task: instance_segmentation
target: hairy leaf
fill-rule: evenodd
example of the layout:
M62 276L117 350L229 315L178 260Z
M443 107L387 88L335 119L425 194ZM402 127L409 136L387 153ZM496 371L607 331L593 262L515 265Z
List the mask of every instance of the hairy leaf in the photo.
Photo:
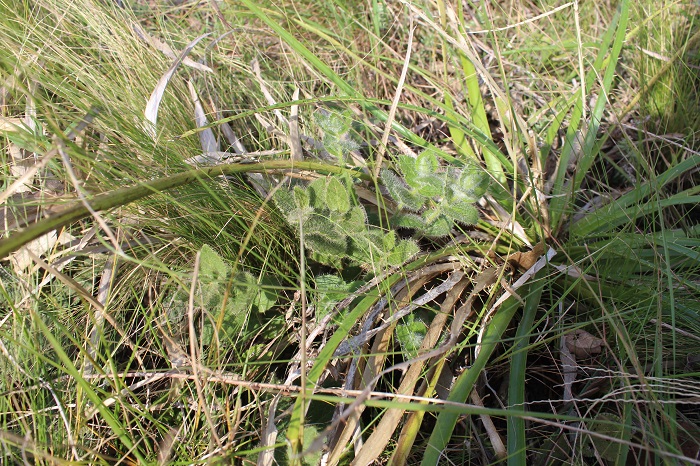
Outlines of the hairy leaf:
M430 222L426 226L422 231L428 237L435 237L433 238L448 236L451 232L454 225L453 221L444 215L439 215L435 220Z
M398 244L392 249L387 258L387 263L392 266L399 266L407 262L420 252L420 248L416 242L412 240L400 240Z
M230 269L228 266L214 249L207 244L204 244L201 249L200 254L200 264L199 275L200 281L205 281L209 282L216 281L226 281Z
M351 206L351 201L350 197L351 195L344 184L335 177L330 177L327 182L326 195L326 200L327 206L330 210L344 213L349 211Z
M451 202L453 203L444 202L440 210L447 216L453 220L468 225L472 225L477 223L479 218L478 211L471 203L465 202Z
M436 173L439 165L437 158L433 152L428 150L420 154L415 161L415 171L420 177L424 177Z
M427 198L431 198L443 195L445 190L445 178L435 175L426 175L428 176L423 176L414 180L411 186L415 188L419 194Z
M419 211L425 204L426 198L416 191L410 190L406 187L404 183L394 172L385 169L381 171L381 178L391 197L395 200L398 205L399 210L404 209L404 208L415 212Z
M409 213L407 214L397 214L391 219L391 223L394 227L401 228L413 229L422 230L426 226L425 221L421 216L414 214Z

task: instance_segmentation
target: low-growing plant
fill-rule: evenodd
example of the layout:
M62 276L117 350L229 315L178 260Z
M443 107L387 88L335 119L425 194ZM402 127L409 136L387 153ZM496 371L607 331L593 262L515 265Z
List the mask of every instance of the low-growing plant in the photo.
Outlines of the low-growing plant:
M659 137L639 123L648 115L628 113L656 84L666 86L645 108L660 107L671 93L694 108L682 89L666 93L675 76L644 76L647 68L662 74L690 59L699 37L689 4L675 41L658 50L631 24L673 18L678 4L640 2L637 20L629 20L634 3L571 2L554 8L554 2L332 2L143 3L54 0L0 0L0 92L4 120L2 220L7 230L0 241L0 369L0 436L6 461L46 463L155 463L256 462L260 465L317 463L392 464L609 464L693 461L698 452L697 365L699 238L697 219L699 157L692 138ZM658 66L635 70L629 54L638 52ZM204 159L222 166L187 166ZM192 38L200 27L213 36ZM172 344L182 344L179 365ZM142 125L146 100L149 130Z
M235 272L211 246L205 244L200 251L200 265L193 293L193 305L196 309L199 333L199 342L205 347L216 346L230 349L239 336L247 337L253 335L264 326L271 339L284 323L281 316L265 314L276 305L278 295L270 289L272 284L267 277L257 278L247 271L241 270ZM191 290L178 288L166 302L168 324L178 335L186 331Z
M329 265L341 270L346 262L368 268L384 269L388 266L399 266L418 253L419 249L415 241L399 238L395 231L383 229L369 223L365 208L358 202L352 186L352 181L347 177L330 176L316 179L306 187L296 186L291 190L278 190L275 194L276 205L283 211L288 222L301 233L306 247L311 251L313 259L320 263Z
M341 164L345 164L348 154L353 151L359 149L360 146L352 135L353 119L350 110L338 111L333 111L324 109L320 109L314 113L314 120L323 134L323 148Z
M473 162L459 168L452 163L444 167L440 167L438 159L433 151L427 149L416 158L400 154L396 159L400 174L385 168L381 172L381 179L390 195L397 203L398 211L391 219L392 225L398 228L411 228L428 237L442 237L450 234L456 223L471 225L477 223L479 216L474 203L485 193L488 183L488 178L482 169Z

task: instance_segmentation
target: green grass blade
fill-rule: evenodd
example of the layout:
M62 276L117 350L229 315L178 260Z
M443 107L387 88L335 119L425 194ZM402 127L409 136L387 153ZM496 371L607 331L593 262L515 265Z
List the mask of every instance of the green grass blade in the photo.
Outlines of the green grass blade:
M629 15L629 1L625 0L620 3L620 15L617 30L603 78L600 91L593 110L591 114L584 141L581 150L582 154L578 161L572 187L575 192L579 190L584 177L588 172L599 152L593 150L598 140L598 131L603 120L605 108L609 105L609 99L616 74L620 56L625 39Z
M319 354L306 377L307 386L305 388L310 396L321 375L333 357L335 351L340 343L345 339L357 322L380 297L375 294L370 294L365 297L349 312L344 317L337 329ZM302 431L306 414L303 406L309 404L304 402L304 397L298 397L294 405L288 429L287 437L292 444L292 451L296 454L301 454L303 447L298 440L303 438ZM402 276L395 274L384 282L382 286L390 287Z
M639 204L644 202L647 197L653 193L659 192L667 185L700 165L700 156L694 155L686 159L657 176L651 181L641 184L611 203L586 216L571 226L570 233L572 238L584 238L599 232L610 231L611 226L623 225L631 219L628 215L633 214ZM686 196L691 196L697 192L695 187L686 191ZM676 201L683 203L683 196L679 196ZM634 215L635 219L639 215Z
M700 195L693 194L700 188L698 187L683 191L670 197L653 202L647 202L640 205L636 205L623 209L618 209L610 215L605 216L606 221L599 218L594 214L590 215L597 221L590 222L585 226L584 231L578 230L574 238L578 239L595 237L598 233L607 236L614 232L614 228L623 225L652 213L656 212L657 207L663 208L673 206L681 206L685 205L690 206L697 205L700 201ZM592 225L597 228L591 228Z
M508 400L509 410L524 410L525 396L525 383L527 364L528 348L533 324L545 283L544 280L539 279L544 274L540 272L535 276L534 281L530 283L526 289L526 297L522 320L519 323L512 349L513 353L511 358ZM507 436L508 466L523 466L527 464L527 450L525 426L525 421L522 417L508 416L507 422L508 429Z
M281 37L287 44L334 84L343 92L349 96L362 97L355 87L354 87L333 71L331 67L326 64L276 21L269 16L266 12L250 0L241 0L241 2ZM429 146L427 142L412 132L396 121L392 121L392 129L412 143L424 147ZM360 98L359 103L365 107L373 116L384 122L388 119L387 114L376 107L376 106L365 103Z
M489 324L484 336L480 353L472 366L461 374L455 382L448 397L449 402L464 403L471 392L480 374L483 370L504 333L508 327L519 305L518 301L511 296L503 303L502 307L498 310ZM445 411L441 413L438 417L434 428L427 445L424 457L421 463L422 466L433 466L437 465L451 437L460 414Z
M76 367L71 359L64 350L63 346L54 335L40 316L36 312L32 311L33 322L34 322L52 347L62 364L62 368L80 387L112 430L116 436L133 455L143 464L145 464L145 459L128 433L119 422L110 409L103 404L101 399L93 389L90 383L81 376L80 370Z
M554 197L550 200L550 216L552 227L555 231L560 227L561 221L570 205L572 196L575 190L565 186L567 168L575 150L580 150L588 136L579 134L584 103L578 98L571 115L565 143L558 164L558 170L555 175L555 179L551 193ZM597 58L586 78L586 88L590 89L606 63L609 70L614 70L618 59L612 60L606 58L608 50L616 46L612 44L621 44L625 38L628 1L622 1L618 12L612 20L607 32L602 40ZM593 156L590 154L583 154L582 157ZM602 95L599 100L607 101Z
M354 177L368 177L355 171L330 164L314 162L296 162L283 160L253 164L244 164L236 163L186 171L181 173L104 193L87 200L92 209L97 212L128 204L154 194L216 176L268 171L273 170L298 169L330 173L345 173ZM65 209L54 215L35 223L12 234L7 238L0 241L0 259L7 257L11 252L15 251L25 244L51 231L91 215L90 211L84 203L77 203L70 207Z

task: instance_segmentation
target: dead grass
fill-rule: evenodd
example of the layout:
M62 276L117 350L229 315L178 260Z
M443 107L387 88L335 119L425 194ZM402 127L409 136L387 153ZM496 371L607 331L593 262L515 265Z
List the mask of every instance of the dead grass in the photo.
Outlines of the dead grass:
M465 6L463 12L439 0L406 6L403 2L239 3L134 3L129 10L96 2L78 6L58 0L30 4L2 1L0 44L10 55L0 61L4 181L0 217L7 241L77 205L87 209L79 220L52 225L51 232L4 257L0 277L0 368L0 435L5 456L16 462L113 464L229 461L262 464L313 464L322 456L331 464L422 463L605 464L698 461L698 270L696 100L692 70L697 66L695 6L686 3L580 4L491 3ZM398 154L418 154L428 146L439 153L442 167L472 158L489 169L493 188L479 203L481 221L438 239L418 238L424 254L388 271L346 265L342 270L314 263L297 228L287 223L271 201L273 191L337 172L354 177L357 194L379 226L396 207L379 180L370 176L378 151L390 168ZM318 163L292 173L287 165L328 157L316 112L346 110L354 122L346 137L358 143L344 167ZM201 153L214 163L234 162L226 177L195 175L173 188L166 177L185 172ZM91 205L148 182L161 184L148 195L95 210ZM387 145L379 149L407 55L408 66ZM615 15L629 7L630 26L615 32ZM166 70L177 62L180 68L165 83Z

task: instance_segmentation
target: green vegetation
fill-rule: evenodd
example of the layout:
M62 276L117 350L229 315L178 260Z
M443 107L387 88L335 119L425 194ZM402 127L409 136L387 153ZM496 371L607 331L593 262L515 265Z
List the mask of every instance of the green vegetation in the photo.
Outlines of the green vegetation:
M256 2L0 0L0 131L3 137L0 222L0 455L7 464L509 464L699 464L700 329L699 112L697 69L700 64L697 4L689 1L551 2L339 1Z

